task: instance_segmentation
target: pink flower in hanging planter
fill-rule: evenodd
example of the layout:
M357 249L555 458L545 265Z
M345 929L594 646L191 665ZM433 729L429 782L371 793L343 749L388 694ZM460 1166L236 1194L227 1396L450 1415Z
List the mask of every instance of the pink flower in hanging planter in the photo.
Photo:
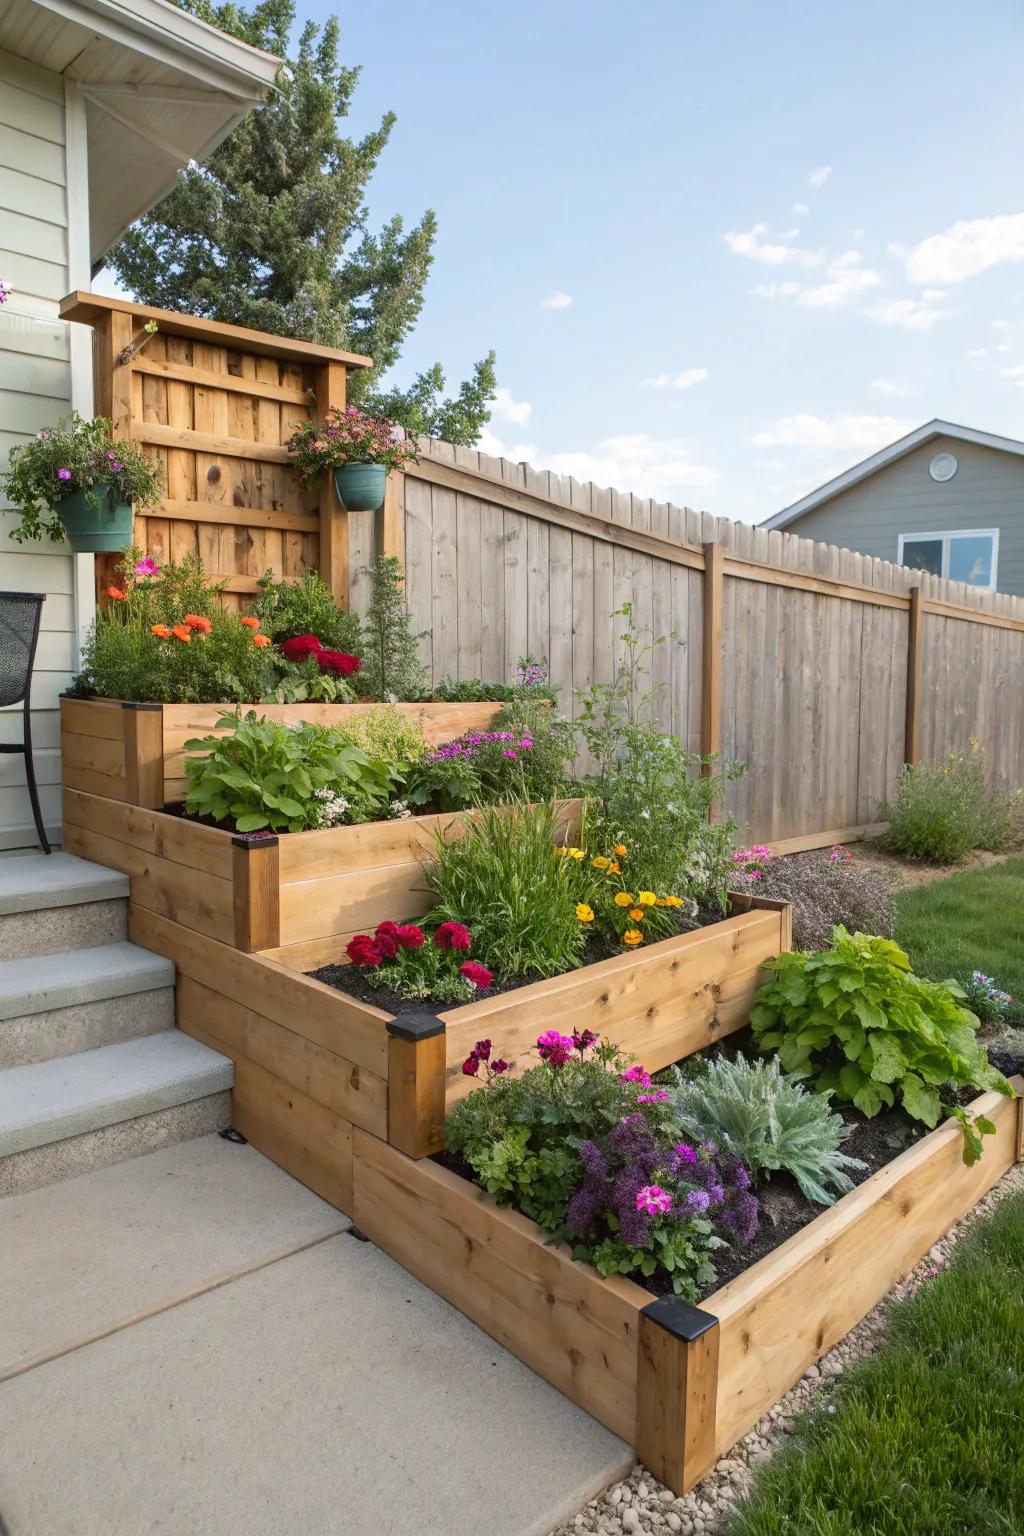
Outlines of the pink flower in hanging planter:
M11 296L13 290L11 285L0 278L0 304L7 302Z
M69 482L72 478L72 472L66 468L59 468L56 473L58 479L62 482Z

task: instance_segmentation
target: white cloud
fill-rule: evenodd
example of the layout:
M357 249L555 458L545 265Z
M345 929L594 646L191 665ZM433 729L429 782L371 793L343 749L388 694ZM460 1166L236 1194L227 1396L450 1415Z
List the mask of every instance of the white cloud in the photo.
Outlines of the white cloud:
M813 187L818 188L822 187L829 178L832 173L832 166L826 165L809 173L808 178L808 183Z
M664 372L654 377L642 380L640 386L662 389L684 390L709 379L709 371L704 368L692 368L673 374Z
M999 263L1024 260L1024 213L960 221L938 234L926 238L909 252L906 263L906 277L911 282L924 285L957 283L982 272Z
M869 388L876 393L887 397L904 398L909 392L907 388L895 381L882 378L876 378L870 382Z
M939 321L949 316L951 311L931 307L933 303L943 296L942 290L929 290L930 297L919 299L903 299L886 301L864 311L866 315L882 324L901 327L911 331L927 331Z
M1007 319L997 318L991 322L992 328L1001 331L1007 331L1011 329L1011 324Z
M1010 380L1019 387L1024 387L1024 364L1020 364L1005 368L1001 370L1002 376Z
M800 216L804 216L810 213L810 206L804 202L796 202L793 206L793 213Z
M660 439L641 433L609 437L587 450L555 452L545 451L536 444L508 444L486 428L482 433L478 445L483 452L576 478L660 500L681 498L692 492L700 492L717 483L720 477L717 470L692 462L687 444L675 439Z
M792 281L758 284L753 290L755 295L769 300L794 299L800 306L814 309L835 309L844 307L866 290L881 285L883 280L879 273L863 265L861 253L850 249L835 257L829 264L824 282L811 286Z
M872 451L906 434L914 423L901 418L863 414L844 414L828 420L807 412L780 418L753 436L750 441L758 447L802 447L827 450Z
M988 349L984 347L979 347L968 350L965 355L969 358L978 359L988 356Z
M1004 353L1010 351L1012 347L1007 343L1002 343L997 345L994 350L999 353Z
M556 290L543 300L540 307L555 310L562 310L571 306L573 301L571 296L560 290Z
M763 239L770 232L767 224L759 223L747 232L728 232L724 238L731 251L767 265L781 265L789 263L804 267L819 266L824 257L824 251L803 249L786 242L789 237L796 233L789 231L772 242Z
M499 385L492 406L492 414L502 420L518 425L526 425L532 416L532 405L526 401L516 402L509 389Z

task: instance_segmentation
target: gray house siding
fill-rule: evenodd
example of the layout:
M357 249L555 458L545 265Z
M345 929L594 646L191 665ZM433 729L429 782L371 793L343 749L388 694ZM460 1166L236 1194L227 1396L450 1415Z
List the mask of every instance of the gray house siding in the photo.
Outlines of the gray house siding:
M947 437L939 436L787 525L787 532L897 562L899 535L999 528L999 544L996 586L998 591L1024 597L1024 457ZM928 474L930 461L940 452L954 453L960 466L952 481L938 483Z

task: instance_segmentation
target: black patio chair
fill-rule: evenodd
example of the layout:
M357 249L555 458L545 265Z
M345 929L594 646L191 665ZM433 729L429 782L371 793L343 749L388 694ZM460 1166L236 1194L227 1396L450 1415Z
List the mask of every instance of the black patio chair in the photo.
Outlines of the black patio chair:
M34 770L31 735L30 686L45 594L0 592L0 708L23 703L23 741L19 743L0 743L0 754L20 753L24 755L28 790L40 845L46 854L51 853L43 822Z

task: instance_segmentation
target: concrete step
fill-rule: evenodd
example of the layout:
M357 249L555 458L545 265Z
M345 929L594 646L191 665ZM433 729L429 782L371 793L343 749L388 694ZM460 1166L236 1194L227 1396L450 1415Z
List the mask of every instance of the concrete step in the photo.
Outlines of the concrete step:
M229 1059L175 1029L93 1050L0 1072L0 1195L20 1193L220 1128L229 1122L233 1066Z
M120 941L126 938L129 882L126 876L70 854L58 852L48 856L36 853L0 859L0 961L35 955L47 955Z
M174 1026L174 967L171 961L125 941L41 957L35 955L0 962L0 1069L32 1064L148 1035Z

